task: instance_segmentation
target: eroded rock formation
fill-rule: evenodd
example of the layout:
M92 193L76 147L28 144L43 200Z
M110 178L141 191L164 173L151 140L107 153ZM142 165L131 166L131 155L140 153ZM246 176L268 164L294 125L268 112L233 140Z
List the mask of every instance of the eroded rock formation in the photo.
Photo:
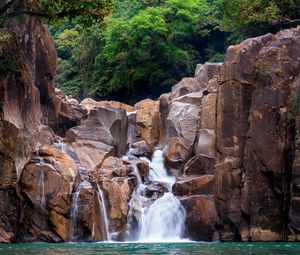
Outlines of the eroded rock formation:
M167 187L149 180L150 159L157 145L164 149L165 166L170 174L176 176L177 180L173 187L173 192L180 200L186 211L186 237L194 240L249 241L265 241L300 240L300 126L299 110L300 94L300 27L246 40L239 45L228 47L225 63L209 63L197 66L195 77L185 78L173 87L171 92L163 95L157 100L145 99L133 107L118 102L96 101L89 98L79 102L54 88L56 54L47 28L31 17L21 24L16 19L10 26L10 42L5 46L7 57L15 54L17 71L12 70L0 74L0 242L59 241L81 240L88 241L109 239L109 233L114 233L113 238L120 241L125 239L131 196L140 181L148 183L144 195L154 201L167 192ZM130 157L121 158L129 151ZM104 218L105 211L108 221Z

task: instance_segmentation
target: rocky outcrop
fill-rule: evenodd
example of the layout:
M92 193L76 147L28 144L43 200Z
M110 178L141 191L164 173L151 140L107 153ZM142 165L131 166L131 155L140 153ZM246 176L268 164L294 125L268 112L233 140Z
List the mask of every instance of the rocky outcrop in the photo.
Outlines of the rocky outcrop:
M91 109L86 119L82 121L80 125L72 128L67 131L66 136L66 141L71 142L86 140L90 141L99 142L114 147L116 156L120 156L124 155L126 151L127 141L127 118L125 110L120 108L112 107L97 107Z
M54 81L56 56L51 38L45 27L32 17L26 17L22 23L15 19L9 26L9 41L2 45L7 56L15 56L14 64L18 71L8 70L0 74L0 242L50 241L55 242L78 240L90 241L108 239L111 231L114 240L125 240L128 216L131 210L135 220L141 213L129 207L133 192L143 181L143 196L151 204L168 192L167 185L149 180L149 173L153 174L153 162L149 161L156 146L162 146L167 171L177 178L172 190L179 198L186 211L186 237L202 241L267 241L300 240L300 124L299 88L300 74L300 28L281 31L277 35L270 34L246 40L239 45L229 46L224 64L207 63L197 66L195 77L185 78L173 87L169 94L164 94L156 101L147 99L137 103L134 107L117 102L85 99L81 103L54 88Z

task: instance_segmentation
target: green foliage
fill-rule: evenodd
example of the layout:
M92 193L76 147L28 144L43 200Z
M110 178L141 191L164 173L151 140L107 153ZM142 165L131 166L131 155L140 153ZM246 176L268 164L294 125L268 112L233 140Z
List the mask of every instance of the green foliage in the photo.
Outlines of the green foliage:
M9 54L10 52L8 48L9 48L12 43L12 36L10 32L8 30L4 29L0 29L0 75L6 74L11 72L15 72L17 71L16 62L16 57L14 53Z
M9 22L9 18L16 17L21 17L25 15L29 15L42 18L45 21L58 25L67 20L75 22L84 26L90 26L96 23L102 22L105 16L111 13L114 7L113 0L75 0L77 1L69 0L9 0L0 2L0 17L1 15L0 23Z
M76 31L80 31L78 26L72 29L68 28L56 35L57 49L60 57L66 61L59 61L58 77L57 82L62 89L66 89L68 93L76 91L76 96L85 95L100 96L111 95L116 92L122 91L126 94L131 95L139 93L140 89L147 90L167 85L171 86L184 76L192 75L195 63L199 61L198 47L199 39L210 34L210 29L206 26L210 23L204 18L212 14L212 9L206 0L145 0L141 1L135 0L117 1L114 16L103 25L95 25L90 29L84 31L78 39ZM72 72L65 67L71 68Z
M97 97L110 97L116 99L121 99L143 94L152 94L156 90L161 91L164 87L168 88L185 76L192 75L195 64L207 61L214 62L224 61L225 55L225 49L229 44L239 42L247 37L254 36L279 29L282 23L298 17L300 13L300 5L298 0L154 0L115 0L115 8L113 14L102 23L89 22L85 20L89 15L91 6L83 6L85 12L78 18L67 17L58 27L50 27L56 41L59 59L58 66L57 84L68 94L70 93L78 97L88 96ZM72 9L79 7L69 6L70 2L56 0L54 6L48 4L43 7L53 13L61 13L65 6ZM97 13L100 18L111 9L112 2L101 0L107 6L103 13ZM87 5L92 2L82 0ZM88 29L85 24L91 25Z

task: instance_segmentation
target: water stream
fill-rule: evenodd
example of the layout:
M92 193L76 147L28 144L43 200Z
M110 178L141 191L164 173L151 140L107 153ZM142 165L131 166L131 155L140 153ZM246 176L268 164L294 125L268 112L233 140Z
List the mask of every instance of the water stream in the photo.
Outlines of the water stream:
M89 177L87 169L82 165L75 150L67 146L62 139L57 143L56 147L61 151L68 154L75 162L79 171L80 181L75 191L72 196L72 200L70 214L71 221L70 224L70 229L69 236L70 240L74 240L77 237L76 230L78 222L78 209L79 211L78 203L80 195L82 189L92 187ZM105 204L104 195L97 181L96 184L96 191L99 208L100 216L100 222L104 224L100 227L102 231L102 235L104 240L110 240L109 225L107 214L107 209Z
M133 166L137 182L137 186L132 195L132 198L129 204L130 205L130 209L128 217L128 224L127 228L128 232L128 240L133 241L151 242L172 241L179 241L182 237L184 230L184 225L186 213L184 208L181 204L177 197L172 194L172 187L176 180L175 177L168 175L164 165L163 153L160 149L154 152L151 162L145 158L141 159L147 160L150 166L150 169L148 178L150 182L146 183L143 183L136 166ZM153 202L151 198L148 198L145 194L145 189L154 183L165 186L168 191L162 196ZM129 153L125 159L130 161L130 150Z
M38 181L39 193L39 199L38 197L39 203L39 208L43 210L44 209L45 209L46 202L45 193L45 171L44 169L45 163L43 158L40 158L39 167L39 177Z

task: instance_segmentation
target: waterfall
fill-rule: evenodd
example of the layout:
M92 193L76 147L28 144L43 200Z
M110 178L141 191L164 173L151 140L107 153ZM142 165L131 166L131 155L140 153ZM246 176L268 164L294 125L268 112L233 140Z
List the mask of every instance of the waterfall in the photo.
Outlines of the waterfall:
M80 178L80 182L72 196L72 201L70 211L70 224L69 239L71 240L76 239L77 234L76 229L78 226L78 202L82 188L93 187L93 185L91 184L87 169L84 167L82 165L75 150L71 147L68 147L61 138L57 144L56 143L56 148L60 150L61 152L66 153L73 159L77 166L79 173ZM109 225L107 214L107 209L105 203L103 192L99 186L97 181L95 186L99 208L100 216L100 222L104 224L100 226L102 234L104 240L110 240ZM95 230L95 225L94 228Z
M143 184L140 176L137 167L133 166L137 182L137 186L132 195L132 198L129 204L130 208L128 219L127 231L129 240L148 241L179 241L183 234L184 230L184 224L186 215L185 210L178 199L171 193L172 187L176 180L175 177L168 175L164 165L163 151L157 149L154 153L151 161L145 158L141 158L148 161L150 168L148 179L153 183L158 183L167 187L168 191L160 198L153 202L145 196L145 190L149 184L147 183ZM130 161L130 155L127 155L126 159Z
M45 167L44 159L42 158L40 158L39 167L39 177L38 181L39 193L39 199L38 197L39 203L39 208L43 210L44 209L45 209L46 202L45 193L45 176L44 165Z
M111 239L109 231L109 223L107 215L107 210L104 198L104 196L103 192L100 188L98 182L97 184L97 192L98 202L100 207L101 217L102 217L101 222L104 223L104 228L103 232L104 239L110 241Z
M183 233L183 227L185 219L185 211L179 200L171 193L166 193L160 198L153 203L149 208L145 216L141 230L140 240L151 241L179 241Z

